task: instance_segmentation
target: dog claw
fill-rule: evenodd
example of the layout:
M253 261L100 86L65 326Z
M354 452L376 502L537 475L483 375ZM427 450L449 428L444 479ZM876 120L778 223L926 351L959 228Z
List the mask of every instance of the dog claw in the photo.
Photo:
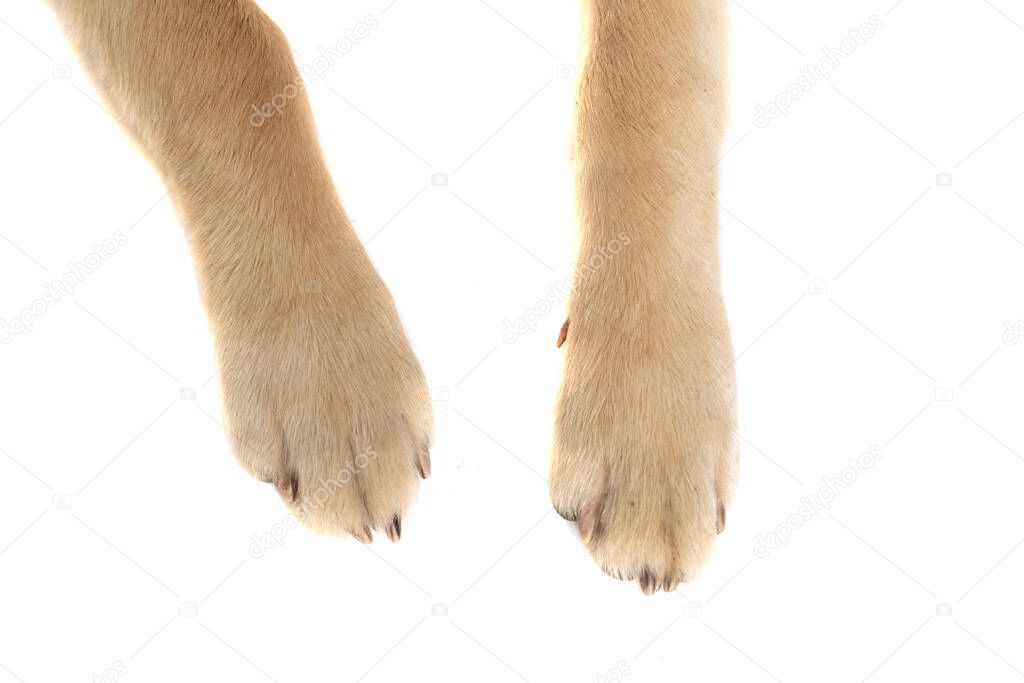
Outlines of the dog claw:
M420 477L425 480L431 475L431 461L428 447L425 445L416 452L416 468Z
M561 347L567 338L567 335L569 327L569 320L567 319L563 324L560 331L556 344L556 348L561 348Z
M286 473L288 474L278 476L274 478L273 482L281 497L288 502L294 502L298 499L299 491L299 486L298 475L294 473Z
M642 592L646 595L651 595L657 590L657 583L655 578L648 568L643 568L638 579Z
M361 530L352 531L352 536L356 539L365 544L371 544L373 541L372 532L368 526L364 526Z
M603 499L587 504L578 516L577 523L580 535L584 543L589 543L595 535L603 507Z
M717 513L716 531L719 535L724 531L725 527L726 519L726 513L725 506L719 502Z
M387 526L386 531L389 540L393 542L399 542L401 535L401 519L399 515L395 515L389 525Z

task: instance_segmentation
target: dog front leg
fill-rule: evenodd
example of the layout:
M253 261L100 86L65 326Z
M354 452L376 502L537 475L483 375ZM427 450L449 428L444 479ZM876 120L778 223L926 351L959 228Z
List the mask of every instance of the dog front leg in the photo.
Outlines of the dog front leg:
M371 265L340 204L320 152L303 84L281 32L250 0L50 0L62 24L114 112L133 133L167 181L187 232L216 343L229 430L238 459L255 477L275 483L298 517L309 525L328 532L346 532L368 542L375 527L396 539L420 477L429 474L428 444L433 422L425 379L405 337L389 293Z
M603 569L618 578L638 580L643 591L673 590L678 583L692 577L708 556L716 534L722 530L736 472L736 452L733 435L735 394L731 345L720 292L717 247L716 167L724 118L725 37L723 0L584 0L586 54L579 82L575 159L581 245L565 334L565 371L557 409L551 484L552 503L563 516L577 520L585 544Z

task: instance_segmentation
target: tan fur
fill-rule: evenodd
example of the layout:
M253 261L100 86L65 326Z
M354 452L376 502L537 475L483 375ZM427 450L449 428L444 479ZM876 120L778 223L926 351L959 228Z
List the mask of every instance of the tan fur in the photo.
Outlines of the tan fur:
M187 229L219 356L229 429L239 461L255 476L274 482L304 522L326 532L347 532L367 542L374 527L397 539L420 476L428 475L432 415L426 384L402 330L393 302L346 219L320 153L307 100L300 87L283 110L253 126L252 111L301 82L282 34L250 0L50 0L110 105L163 173ZM583 0L586 26L575 149L582 262L619 240L615 254L575 283L563 336L566 355L565 377L558 404L551 481L552 502L563 515L577 520L586 544L604 570L620 578L637 579L645 592L672 589L702 566L722 525L736 473L732 352L719 289L715 171L724 114L724 0Z
M319 149L308 103L301 89L282 112L254 127L251 110L300 81L288 47L278 28L249 0L51 0L58 16L113 110L137 138L166 179L187 230L218 353L228 426L239 461L255 476L275 483L306 523L327 532L348 532L369 541L370 528L385 529L395 539L417 488L417 470L429 474L428 446L432 428L431 404L425 380L407 342L390 295L373 268L342 209Z
M576 281L569 305L565 374L557 409L550 487L554 505L566 518L577 519L586 545L604 570L619 578L637 579L645 592L674 589L678 582L691 578L705 561L723 522L736 474L734 387L732 351L720 292L717 253L716 167L724 121L724 0L585 0L585 59L579 85L579 105L575 149L582 262L614 240L629 242L598 270Z

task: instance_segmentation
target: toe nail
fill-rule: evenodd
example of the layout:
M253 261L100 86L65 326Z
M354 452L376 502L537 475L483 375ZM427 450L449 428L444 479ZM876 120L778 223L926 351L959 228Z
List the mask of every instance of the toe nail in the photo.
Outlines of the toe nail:
M294 502L298 499L299 491L299 482L298 475L292 472L279 475L272 480L275 486L282 498L289 502Z
M390 541L395 542L399 541L401 536L401 519L399 515L395 515L386 530L386 532Z
M361 542L365 544L371 544L373 540L371 531L368 526L364 526L361 530L356 530L352 532L352 536Z
M567 335L569 327L569 321L570 320L566 319L561 328L556 344L556 348L561 348L561 347L567 338Z
M724 504L719 503L718 507L717 516L717 522L716 529L718 534L720 534L724 531L726 519L726 512Z
M578 518L577 522L580 535L584 542L589 542L593 534L595 523L594 516L587 510L585 510Z
M645 568L640 574L639 579L640 588L645 595L652 595L657 588L656 581L649 569Z
M425 445L417 451L416 458L416 467L420 477L423 479L427 479L430 475L431 471L431 461L428 447Z
M603 508L603 499L586 505L578 517L577 523L580 535L584 542L588 543L592 540L596 533Z

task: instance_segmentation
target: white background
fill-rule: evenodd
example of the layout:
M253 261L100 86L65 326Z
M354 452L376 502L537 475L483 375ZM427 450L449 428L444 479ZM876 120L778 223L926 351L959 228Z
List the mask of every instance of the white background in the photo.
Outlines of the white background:
M539 316L535 331L506 344L503 324L526 314L570 271L573 245L572 192L567 156L574 87L563 66L575 61L576 3L541 0L350 0L344 3L264 1L304 65L370 15L379 26L309 88L325 151L347 208L396 300L437 399L434 470L397 546L380 537L371 547L291 529L269 548L251 539L285 530L286 510L271 487L252 480L234 463L222 430L212 353L182 231L156 176L100 104L43 2L7 2L0 10L0 320L15 318L96 245L121 230L127 242L0 351L0 681L403 681L412 679L486 681L794 681L1017 680L1024 676L1022 458L1024 288L1022 188L1024 9L1008 0L732 3L732 113L723 166L722 231L725 289L737 349L743 461L741 484L712 563L697 581L652 598L601 574L566 524L550 511L544 477L561 355L553 348L563 311ZM874 14L884 26L767 127L754 126L753 113ZM874 445L883 455L810 520L787 521L802 502ZM756 554L757 539L782 525L792 532L786 545Z

